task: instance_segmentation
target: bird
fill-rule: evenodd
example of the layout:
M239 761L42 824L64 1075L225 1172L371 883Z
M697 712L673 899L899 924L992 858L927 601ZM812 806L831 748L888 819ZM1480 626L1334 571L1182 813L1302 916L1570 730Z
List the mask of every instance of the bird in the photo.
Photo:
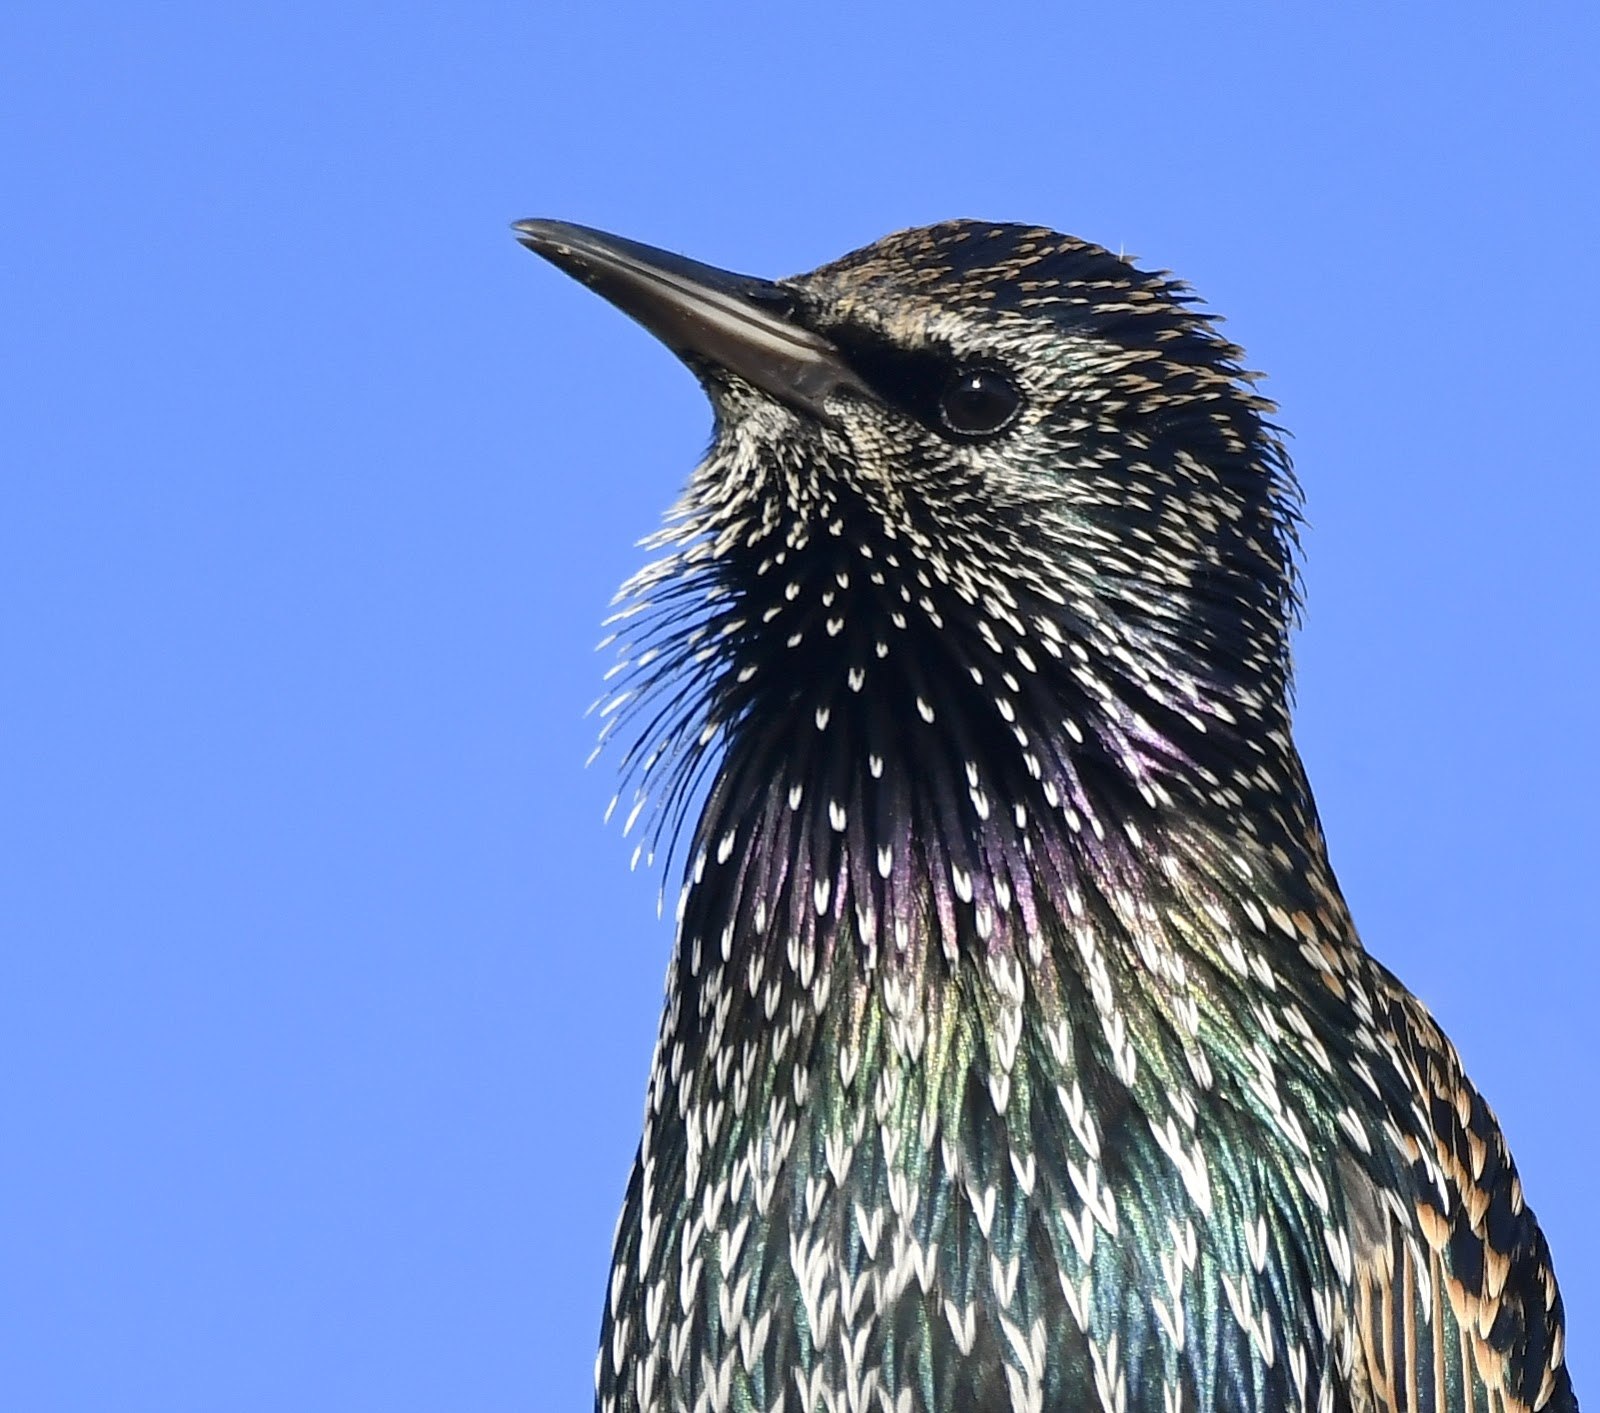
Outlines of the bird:
M1337 882L1291 726L1291 635L1299 621L1302 494L1259 379L1186 284L1091 242L1038 226L959 219L896 233L793 279L744 276L581 225L530 219L515 236L654 333L698 377L714 412L710 446L616 603L614 676L598 710L649 851L687 839L663 1014L604 1302L594 1404L599 1413L1268 1413L1519 1413L1576 1409L1552 1259L1494 1115L1428 1010L1360 941Z

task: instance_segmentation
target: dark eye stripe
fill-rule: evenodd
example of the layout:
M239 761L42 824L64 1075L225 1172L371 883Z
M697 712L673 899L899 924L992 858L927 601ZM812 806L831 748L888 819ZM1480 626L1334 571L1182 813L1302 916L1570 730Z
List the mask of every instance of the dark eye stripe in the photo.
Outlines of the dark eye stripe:
M971 441L998 434L1014 420L1024 401L1014 381L1004 369L990 362L963 362L933 350L906 350L880 340L828 330L828 335L844 354L852 369L881 399L950 441Z

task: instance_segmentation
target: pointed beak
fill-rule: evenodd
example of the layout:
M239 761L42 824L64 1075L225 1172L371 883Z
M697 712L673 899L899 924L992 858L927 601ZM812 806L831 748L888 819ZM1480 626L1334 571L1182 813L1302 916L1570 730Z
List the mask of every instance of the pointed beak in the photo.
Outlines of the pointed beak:
M726 271L587 227L549 220L525 220L512 226L520 242L590 287L651 332L681 357L706 362L731 372L786 403L829 423L835 420L827 409L828 398L839 391L867 392L832 342L792 321L793 298L775 283Z

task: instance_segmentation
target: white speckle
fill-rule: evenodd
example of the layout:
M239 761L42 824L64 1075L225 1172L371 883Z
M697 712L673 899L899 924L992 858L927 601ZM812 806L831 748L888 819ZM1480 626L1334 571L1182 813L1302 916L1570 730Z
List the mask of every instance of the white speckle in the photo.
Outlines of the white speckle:
M992 1225L996 1205L997 1189L994 1185L988 1185L981 1194L969 1191L969 1195L974 1211L974 1215L985 1238L988 1238Z
M976 1308L974 1304L969 1303L959 1309L951 1300L945 1299L943 1307L945 1315L958 1349L964 1355L969 1354L975 1342L975 1318Z
M839 1059L839 1071L841 1079L846 1087L852 1084L857 1073L861 1057L859 1050L848 1044L841 1049Z
M847 673L847 685L852 692L859 693L864 685L865 677L865 670L858 667L851 667Z
M924 698L919 695L916 700L916 705L918 712L927 723L932 724L935 719L934 709Z
M1372 1151L1371 1142L1361 1121L1352 1108L1346 1107L1338 1116L1339 1123L1363 1151L1369 1155Z
M820 732L826 730L830 717L831 712L829 706L819 706L815 712L815 725Z
M842 833L846 826L847 818L844 806L839 801L830 801L829 808L830 823L834 831Z

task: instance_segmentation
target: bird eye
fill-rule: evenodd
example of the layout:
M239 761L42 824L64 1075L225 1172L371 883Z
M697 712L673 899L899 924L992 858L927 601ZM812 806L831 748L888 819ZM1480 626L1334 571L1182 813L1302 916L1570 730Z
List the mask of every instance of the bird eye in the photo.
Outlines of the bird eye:
M1004 429L1014 419L1022 404L1022 395L1014 382L1003 372L990 366L968 365L957 369L947 382L940 397L939 411L942 422L948 430L962 436L972 437L992 435Z

